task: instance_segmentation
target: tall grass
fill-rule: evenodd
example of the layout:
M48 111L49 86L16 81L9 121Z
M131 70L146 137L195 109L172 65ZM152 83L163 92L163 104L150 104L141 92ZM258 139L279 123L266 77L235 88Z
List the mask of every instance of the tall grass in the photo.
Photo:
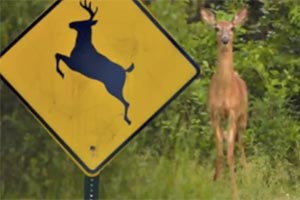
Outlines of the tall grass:
M152 154L151 149L143 150L143 153L136 154L137 150L134 146L128 148L101 174L101 196L105 199L192 199L215 200L231 199L231 194L230 179L227 166L225 165L221 179L215 182L212 179L214 167L212 158L210 164L206 161L191 159L189 155L183 151L178 151L176 157L172 159L165 155L157 156ZM237 170L238 183L240 192L240 198L248 200L281 200L300 199L300 183L291 184L284 163L278 162L277 166L270 166L267 157L252 155L248 160L247 171L242 168L238 165Z

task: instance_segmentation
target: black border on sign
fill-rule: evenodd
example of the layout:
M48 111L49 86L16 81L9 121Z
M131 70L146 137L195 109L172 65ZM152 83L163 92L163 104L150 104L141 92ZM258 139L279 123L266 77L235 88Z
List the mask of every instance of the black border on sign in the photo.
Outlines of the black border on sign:
M26 106L38 119L48 130L51 134L62 146L72 157L90 176L94 176L98 174L107 163L137 135L147 124L151 121L179 95L184 90L198 77L200 73L200 69L197 65L192 59L177 43L170 35L154 18L138 0L132 0L136 5L152 22L168 39L181 53L192 65L195 69L195 75L184 85L164 104L145 122L131 135L114 151L102 162L94 169L89 169L86 165L78 156L61 138L41 116L35 110L18 92L1 73L0 78L18 97ZM63 0L57 0L45 11L23 32L10 44L2 51L0 53L0 58L22 38L26 34L62 1Z

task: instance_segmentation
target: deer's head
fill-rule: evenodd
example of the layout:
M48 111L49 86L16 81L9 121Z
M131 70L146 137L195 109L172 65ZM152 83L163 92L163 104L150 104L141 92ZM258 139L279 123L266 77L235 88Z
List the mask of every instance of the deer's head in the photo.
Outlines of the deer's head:
M242 24L245 20L247 16L247 10L248 9L244 8L240 10L239 10L232 20L233 21L216 21L215 16L210 10L206 9L201 9L200 11L203 21L215 28L217 35L217 40L218 44L223 46L227 48L228 44L232 44L234 36L234 31L235 27Z
M87 4L86 0L83 2L85 3L80 2L80 6L85 9L89 13L90 17L88 20L79 21L73 22L69 24L70 28L72 28L78 31L79 30L85 30L94 25L97 23L97 20L93 20L93 19L96 14L98 10L98 8L97 6L94 12L91 7L91 2L90 2Z

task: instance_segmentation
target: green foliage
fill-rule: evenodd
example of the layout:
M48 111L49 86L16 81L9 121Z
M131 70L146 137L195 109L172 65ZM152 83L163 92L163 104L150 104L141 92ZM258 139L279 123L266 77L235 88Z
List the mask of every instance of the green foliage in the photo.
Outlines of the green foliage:
M295 0L277 1L266 0L262 1L197 1L187 0L181 1L166 0L150 2L149 7L152 13L201 68L201 76L193 83L127 147L101 174L101 198L119 199L230 199L230 193L228 172L226 166L222 179L217 183L210 181L213 174L213 163L215 156L215 146L206 106L208 85L215 68L216 56L215 30L196 19L200 6L208 5L216 10L217 18L230 20L239 7L248 5L249 17L244 26L237 29L235 41L235 68L247 83L249 94L249 118L247 130L244 136L249 170L248 174L238 165L237 170L242 199L300 199L300 193L300 84L300 11L300 2ZM83 175L54 143L40 126L23 107L2 83L1 86L1 161L0 178L1 184L0 193L2 199L11 198L82 198ZM1 23L0 27L1 41L1 50L10 42L48 5L49 1L35 1L17 2L1 1Z

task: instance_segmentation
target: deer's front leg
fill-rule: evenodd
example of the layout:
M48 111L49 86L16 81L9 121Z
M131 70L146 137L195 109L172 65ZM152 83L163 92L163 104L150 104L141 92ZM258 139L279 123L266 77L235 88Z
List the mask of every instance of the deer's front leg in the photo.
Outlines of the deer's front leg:
M64 78L64 74L60 69L59 65L59 61L62 60L66 65L72 69L72 63L70 58L64 55L57 53L55 54L56 62L56 71L60 74L62 78Z
M215 163L215 173L213 179L215 181L219 178L223 167L223 136L219 118L216 112L216 111L212 114L211 118L213 129L215 137L215 140L217 148L217 155Z
M239 195L236 180L235 170L234 157L234 148L236 137L237 131L236 122L236 118L235 114L233 110L231 110L229 114L229 133L228 137L227 156L227 160L229 167L230 172L231 182L233 197L234 200L238 200L239 199Z

